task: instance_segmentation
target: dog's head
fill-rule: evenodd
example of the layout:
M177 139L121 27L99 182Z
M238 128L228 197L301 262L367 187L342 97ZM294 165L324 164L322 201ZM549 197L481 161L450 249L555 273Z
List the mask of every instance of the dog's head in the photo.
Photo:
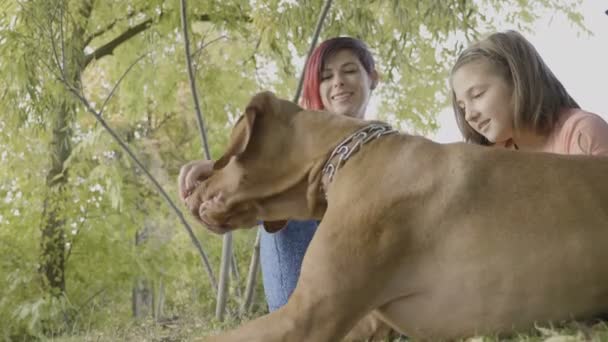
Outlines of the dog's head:
M219 170L228 165L230 161L236 158L241 160L246 158L246 154L253 158L258 159L273 155L282 149L282 144L289 143L289 127L294 115L304 110L297 105L289 101L277 98L272 92L263 92L255 95L250 101L245 110L245 112L237 121L233 128L229 144L225 152L214 164L214 169Z
M202 183L193 194L195 203L189 206L195 211L198 203L198 212L193 212L211 229L220 233L239 227L251 227L260 220L273 221L295 218L309 218L310 212L307 198L309 190L307 175L307 161L302 159L300 147L296 137L301 136L303 128L293 124L297 115L309 115L293 102L280 99L270 92L263 92L254 96L233 128L229 144L224 154L215 162L212 176Z

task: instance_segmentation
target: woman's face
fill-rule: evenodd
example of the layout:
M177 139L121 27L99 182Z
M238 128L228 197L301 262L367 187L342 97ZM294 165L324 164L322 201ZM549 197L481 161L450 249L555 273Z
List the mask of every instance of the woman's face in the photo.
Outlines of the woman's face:
M496 67L486 60L480 59L463 65L452 74L452 86L457 104L465 115L464 118L470 127L493 143L502 143L513 138L514 107L512 102L513 88L509 82L495 70Z
M325 110L338 114L359 118L363 118L365 113L372 89L375 88L377 80L377 73L375 70L369 75L358 58L351 50L344 49L328 57L321 72L320 94Z

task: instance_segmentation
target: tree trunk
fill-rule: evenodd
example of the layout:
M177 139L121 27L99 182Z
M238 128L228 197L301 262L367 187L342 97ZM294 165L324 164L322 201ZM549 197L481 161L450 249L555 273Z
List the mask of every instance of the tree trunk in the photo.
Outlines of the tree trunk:
M65 220L62 215L61 208L66 196L67 170L64 169L64 163L70 155L72 148L71 144L72 132L70 122L74 108L63 100L58 107L52 126L53 136L50 151L51 167L47 175L47 185L49 189L49 194L45 202L45 220L43 220L41 243L41 272L49 289L54 296L61 296L65 291L65 263L66 241L64 229Z
M132 293L132 300L133 316L138 319L148 317L153 312L154 304L154 295L151 281L146 277L141 275L136 277ZM148 238L148 229L144 224L144 228L136 232L135 241L136 248L146 242Z
M148 317L152 313L153 305L153 293L151 284L146 278L142 277L138 277L134 285L133 290L132 300L133 308L133 315L136 319L140 319Z
M46 183L49 191L45 202L44 213L41 230L41 263L40 270L49 289L50 293L54 296L61 296L66 292L65 275L66 246L65 225L65 219L63 215L63 204L68 200L67 191L68 171L65 167L65 163L71 154L73 133L72 127L76 113L76 106L67 92L56 92L50 94L52 106L48 113L52 120L52 140L49 152L50 162L50 169L47 175ZM59 9L52 9L60 16L53 17L48 27L49 31L40 33L48 35L49 40L52 45L49 52L50 56L56 56L56 72L64 76L66 81L71 82L72 87L80 87L80 78L84 68L85 29L92 10L92 0L87 0L78 4L75 10L81 17L82 21L75 21L65 13L70 13L67 2L61 2L58 6L64 6Z

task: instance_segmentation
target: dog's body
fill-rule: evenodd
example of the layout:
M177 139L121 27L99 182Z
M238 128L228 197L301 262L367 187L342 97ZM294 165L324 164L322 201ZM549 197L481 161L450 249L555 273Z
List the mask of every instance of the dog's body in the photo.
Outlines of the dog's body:
M589 317L608 311L608 158L573 157L508 151L466 144L437 144L421 137L398 134L384 136L365 145L346 162L329 185L326 202L319 188L322 166L333 149L344 137L368 123L321 112L300 112L298 108L267 93L255 96L242 121L235 127L229 152L216 163L217 172L196 191L192 204L205 223L217 227L251 226L256 220L305 219L323 219L304 259L299 282L287 305L275 312L250 322L238 329L216 337L211 341L336 341L343 337L365 315L372 311L391 326L405 335L428 340L447 340L481 334L507 333L527 329L537 323ZM208 201L202 212L196 206L204 200ZM219 195L225 200L212 200Z

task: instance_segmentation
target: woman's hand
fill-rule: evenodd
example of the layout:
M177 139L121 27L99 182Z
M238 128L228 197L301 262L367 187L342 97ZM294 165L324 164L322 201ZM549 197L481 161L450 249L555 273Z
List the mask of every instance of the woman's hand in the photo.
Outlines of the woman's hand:
M204 198L205 189L200 184L210 177L213 171L214 162L209 160L197 160L189 163L181 167L178 179L179 194L181 199L196 220L204 225L209 229L217 233L222 234L230 230L226 224L227 218L222 215L226 212L225 204L220 194L208 199Z
M197 185L211 176L213 169L214 162L210 160L200 160L194 161L182 166L178 178L178 185L180 198L185 203L187 198L192 194Z

